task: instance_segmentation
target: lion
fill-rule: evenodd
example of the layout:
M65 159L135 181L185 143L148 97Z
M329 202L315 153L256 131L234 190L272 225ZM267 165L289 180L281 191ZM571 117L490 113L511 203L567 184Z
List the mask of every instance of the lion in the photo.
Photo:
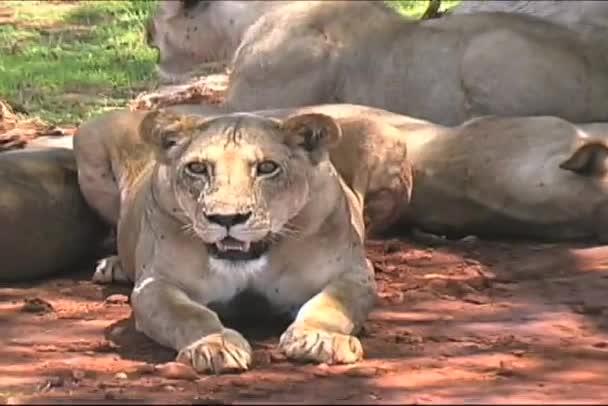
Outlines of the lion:
M102 249L102 239L110 231L89 206L83 197L78 184L76 164L73 151L62 148L33 148L0 153L0 222L3 230L0 234L0 282L29 281L58 274L88 260L92 260Z
M135 284L130 297L137 330L163 345L177 350L177 361L189 364L201 374L248 370L252 364L252 347L238 331L224 326L219 316L252 309L255 316L263 314L258 305L238 305L242 296L269 306L273 314L291 316L293 321L280 337L279 349L291 360L324 363L354 363L363 358L363 349L356 335L373 306L376 289L373 268L363 249L364 228L361 202L336 171L329 158L331 147L338 144L342 133L339 123L324 114L297 114L280 120L247 113L238 113L207 117L157 110L146 112L111 111L80 126L74 137L74 150L77 160L80 186L87 202L108 221L117 225L117 256L103 260L95 273L97 281L129 280Z
M241 40L243 34L263 13L289 2L287 1L217 1L201 0L197 1L173 0L162 0L157 3L156 9L146 23L146 40L149 46L159 49L158 73L161 81L168 83L183 81L193 74L199 65L211 62L230 60Z
M608 223L608 189L606 185L606 158L608 154L608 123L575 124L555 116L517 117L486 116L475 119L456 127L408 134L408 157L413 168L413 187L406 217L415 222L418 228L433 233L451 236L475 235L494 238L522 238L550 241L569 241L595 239L602 243L608 242L608 235L605 230Z
M574 1L554 0L544 1L514 0L490 0L480 1L475 0L471 1L464 1L450 9L449 13L456 15L484 12L501 12L526 14L538 17L566 27L581 34L586 38L592 38L600 35L606 36L608 32L608 3L601 1Z
M455 15L422 21L405 19L380 1L309 1L291 3L265 13L246 31L232 61L224 109L228 111L248 111L336 103L367 105L445 125L456 125L483 115L508 116L557 116L573 122L608 121L608 109L604 108L608 95L608 58L604 41L584 41L575 32L547 21L521 14L494 13Z

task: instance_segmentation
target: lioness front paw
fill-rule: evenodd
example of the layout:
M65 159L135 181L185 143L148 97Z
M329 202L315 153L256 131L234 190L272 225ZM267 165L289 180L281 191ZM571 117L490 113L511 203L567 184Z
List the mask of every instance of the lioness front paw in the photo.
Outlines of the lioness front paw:
M120 260L118 256L110 256L103 259L98 262L93 276L92 281L99 284L109 284L113 282L128 282L129 279L122 269Z
M242 335L236 331L231 329L224 329L222 332L209 335L200 339L183 349L179 352L176 361L191 365L197 372L204 373L213 373L217 374L227 372L239 372L248 370L251 364L252 356L252 350L250 345Z
M322 330L293 324L281 335L279 346L280 350L289 358L293 360L300 361L333 364L345 364L354 363L363 359L363 350L359 339L353 336L329 332Z

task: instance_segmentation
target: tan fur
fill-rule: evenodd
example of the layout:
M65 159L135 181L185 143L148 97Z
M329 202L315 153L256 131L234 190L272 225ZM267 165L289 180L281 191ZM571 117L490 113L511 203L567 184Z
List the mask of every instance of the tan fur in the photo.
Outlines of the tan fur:
M608 152L608 124L573 124L557 117L542 116L506 118L483 117L454 128L440 131L435 135L418 137L414 134L408 135L408 156L414 167L414 184L409 217L423 229L441 234L475 234L490 236L535 238L553 241L592 238L606 241L605 229L608 224L605 212L608 205L608 189L605 169L605 158Z
M164 82L176 82L185 79L202 64L207 62L229 60L239 44L243 34L262 14L288 2L275 0L271 1L216 1L202 0L189 7L185 7L185 2L180 0L160 0L155 11L146 24L148 44L157 48L160 54L158 69L160 77Z
M481 1L471 0L461 2L449 11L453 15L486 12L501 12L526 14L547 20L566 27L581 34L585 38L594 39L594 37L608 35L608 3L602 0L589 1L551 0L538 1L534 0L487 0Z
M253 295L268 301L276 314L297 312L295 319L281 337L280 348L290 359L332 363L357 362L364 354L356 336L373 304L375 285L371 263L365 257L362 241L364 231L360 201L339 176L328 158L328 150L340 140L341 128L332 118L318 114L297 114L281 120L246 114L205 117L171 113L119 111L105 114L82 125L75 135L74 144L83 192L88 202L118 227L118 258L109 258L97 272L101 277L110 268L110 280L125 276L135 283L131 300L137 328L161 344L178 350L178 360L191 364L199 372L243 371L251 367L251 347L241 334L222 325L217 314L248 311L253 306L237 307L242 295ZM245 242L271 241L269 250L259 258L240 261L218 258L211 248L227 235ZM279 163L279 170L254 176L257 165L268 160ZM226 219L232 219L232 227L220 225Z
M92 260L101 248L103 237L109 231L86 203L79 189L74 155L71 150L60 148L32 148L32 149L4 152L0 154L0 248L0 282L17 281L31 281L37 278L45 277L71 269L84 261Z
M457 125L471 118L488 114L505 116L553 115L577 122L608 120L605 102L608 98L608 55L605 41L583 41L576 33L554 24L524 15L499 13L456 15L422 21L408 21L378 1L308 1L294 2L266 13L247 30L233 60L225 105L226 111L248 111L329 103L350 103L373 106L446 125Z

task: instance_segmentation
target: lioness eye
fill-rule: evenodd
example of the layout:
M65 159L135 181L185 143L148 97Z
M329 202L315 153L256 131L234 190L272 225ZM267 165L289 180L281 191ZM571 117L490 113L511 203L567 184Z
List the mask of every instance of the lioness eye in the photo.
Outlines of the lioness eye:
M186 169L191 173L197 175L207 175L207 166L205 163L199 162L192 162L186 165Z
M279 165L276 163L272 161L262 161L264 162L260 162L257 166L257 174L260 175L266 175L274 173L279 169Z

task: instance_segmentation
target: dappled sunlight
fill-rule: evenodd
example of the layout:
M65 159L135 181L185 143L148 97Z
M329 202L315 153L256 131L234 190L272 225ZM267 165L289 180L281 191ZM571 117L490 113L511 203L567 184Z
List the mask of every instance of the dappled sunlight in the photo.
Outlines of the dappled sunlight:
M231 326L238 329L250 340L254 351L253 369L241 375L201 376L196 380L170 380L150 371L151 366L172 361L177 352L160 346L136 330L128 300L130 285L99 286L87 281L93 271L76 273L76 282L69 283L69 276L40 282L30 289L24 286L0 289L0 320L5 327L0 353L0 372L9 378L0 390L34 394L34 399L68 399L70 390L84 394L93 388L121 400L163 398L173 401L234 400L294 401L316 403L326 399L335 402L525 402L586 401L602 399L605 384L602 379L608 356L608 333L605 328L604 300L608 279L595 265L603 263L603 249L576 244L549 244L486 242L429 247L405 241L393 240L382 242L370 241L367 248L376 268L380 297L361 334L366 359L355 365L322 366L290 363L277 351L278 339L286 324L253 320L235 321ZM35 295L53 304L54 312L40 315L20 312L22 298ZM63 385L36 393L37 386L54 376L69 376ZM86 377L74 384L69 371L86 369ZM125 370L129 380L117 382L113 375ZM166 384L178 389L166 391ZM125 390L116 392L115 385Z

